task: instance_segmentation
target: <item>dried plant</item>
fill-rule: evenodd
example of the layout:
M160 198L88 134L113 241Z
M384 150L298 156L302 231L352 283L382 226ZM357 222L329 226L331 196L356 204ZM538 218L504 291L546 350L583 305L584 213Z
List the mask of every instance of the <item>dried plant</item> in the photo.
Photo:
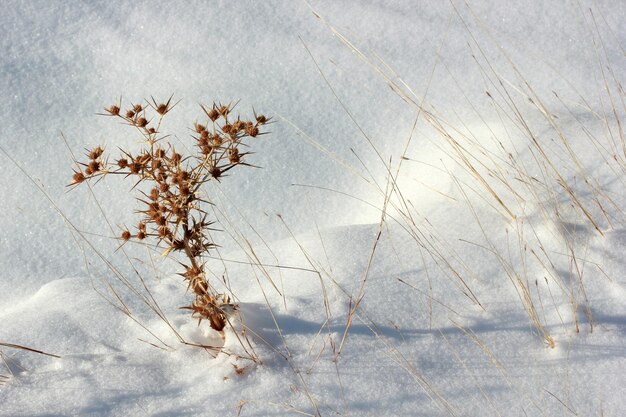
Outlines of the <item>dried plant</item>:
M207 320L212 328L221 332L227 324L229 314L237 308L226 295L219 294L208 281L203 258L215 245L209 235L211 223L204 208L209 204L200 193L203 185L213 179L218 180L237 165L248 165L243 161L248 152L242 152L246 140L262 136L260 129L271 121L266 116L254 114L253 121L232 116L233 105L214 104L209 107L200 105L206 119L206 124L194 123L193 136L196 150L190 156L179 153L160 130L162 120L175 106L171 98L164 103L159 103L153 99L145 103L132 105L124 112L118 104L105 108L105 115L119 119L140 133L145 144L142 150L135 154L122 149L118 159L111 159L102 145L86 151L86 162L78 162L73 177L72 186L114 175L118 175L135 180L133 190L137 190L141 216L135 228L121 230L120 239L124 242L131 240L140 241L151 239L164 248L166 255L175 252L181 253L185 261L181 262L184 271L180 273L194 296L192 303L182 308L191 310L193 317L200 321Z

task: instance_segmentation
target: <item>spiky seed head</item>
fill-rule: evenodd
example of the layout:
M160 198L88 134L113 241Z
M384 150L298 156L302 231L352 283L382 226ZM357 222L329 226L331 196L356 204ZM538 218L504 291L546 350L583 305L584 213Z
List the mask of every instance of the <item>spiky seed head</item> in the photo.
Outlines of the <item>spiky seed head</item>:
M136 121L136 125L141 128L145 127L148 123L147 119L146 119L142 117Z
M94 160L98 158L102 155L104 150L99 146L95 147L97 148L94 148L89 152L88 157L92 160Z
M209 119L210 118L214 123L220 116L220 114L217 109L213 108L208 112Z
M142 166L141 164L137 162L133 162L133 163L129 165L130 172L133 174L138 174L141 172Z
M124 241L128 241L132 236L131 234L128 230L124 230L121 235L121 237Z
M136 156L136 161L141 164L144 165L152 158L150 154L146 152L143 153L137 157Z
M210 146L215 147L219 147L223 144L223 140L221 136L219 135L212 135L211 137Z
M159 237L162 239L169 238L172 236L172 232L170 230L167 226L162 226L158 228Z
M128 110L126 113L126 117L129 118L133 118L135 116L135 112L132 110Z
M220 177L222 173L220 168L216 166L215 166L210 169L210 173L213 178L218 178Z
M105 108L105 112L106 110L110 115L117 116L120 114L120 107L119 107L116 105L112 105L108 108Z
M79 171L76 171L73 176L73 183L76 184L82 183L85 179L85 177L83 173Z
M100 169L100 163L96 161L92 160L89 164L87 169L94 173L98 172Z
M165 115L168 111L169 109L167 104L161 103L156 108L157 113L158 113L161 115Z
M236 164L240 162L240 157L239 152L237 148L232 148L229 153L229 160L232 164Z
M160 213L158 211L151 208L145 212L148 217L153 221L160 216Z
M258 136L259 132L259 130L257 127L253 126L246 128L246 134L251 137L255 137Z

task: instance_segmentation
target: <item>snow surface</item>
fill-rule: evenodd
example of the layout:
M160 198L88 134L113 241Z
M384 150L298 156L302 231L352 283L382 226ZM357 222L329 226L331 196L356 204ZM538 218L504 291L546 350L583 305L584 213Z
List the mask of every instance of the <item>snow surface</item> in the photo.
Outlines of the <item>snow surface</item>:
M626 216L624 133L625 3L616 1L449 1L196 1L68 2L52 0L6 1L0 14L0 145L7 155L0 153L0 343L19 344L60 356L55 358L0 345L0 416L273 416L277 415L428 416L622 416L626 407ZM208 262L216 283L226 276L241 309L224 338L190 320L179 307L189 302L175 261L146 246L120 244L113 238L121 225L133 223L135 204L127 183L113 180L69 191L72 163L63 138L75 154L100 143L111 149L136 146L137 138L125 127L95 114L121 98L125 105L153 96L164 100L172 94L181 99L162 127L186 142L189 128L201 115L198 103L239 101L238 110L247 115L254 109L273 117L272 132L255 143L250 161L263 169L243 169L208 189L222 231L214 235L221 247ZM138 271L167 317L171 328L117 280L113 268L139 288ZM245 353L237 342L242 319L260 362L254 363L227 353ZM108 303L107 282L119 290L134 320ZM226 344L217 358L201 348L180 344L172 328L191 343ZM528 319L524 289L528 292L544 334ZM389 193L394 174L399 192Z

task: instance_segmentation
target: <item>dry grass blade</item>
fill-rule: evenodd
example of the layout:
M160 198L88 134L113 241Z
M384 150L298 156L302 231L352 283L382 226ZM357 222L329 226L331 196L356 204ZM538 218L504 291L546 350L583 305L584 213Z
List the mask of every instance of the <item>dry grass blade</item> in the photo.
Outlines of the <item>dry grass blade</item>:
M49 353L36 349L21 345L8 343L0 342L0 346L2 346L15 349L19 349L39 354L43 355L57 358L61 358L61 356Z
M31 348L27 346L17 345L13 343L8 343L0 342L0 346L3 346L14 349L18 349L25 350L29 352L37 353L41 355L50 356L54 358L61 358L60 356L40 350Z

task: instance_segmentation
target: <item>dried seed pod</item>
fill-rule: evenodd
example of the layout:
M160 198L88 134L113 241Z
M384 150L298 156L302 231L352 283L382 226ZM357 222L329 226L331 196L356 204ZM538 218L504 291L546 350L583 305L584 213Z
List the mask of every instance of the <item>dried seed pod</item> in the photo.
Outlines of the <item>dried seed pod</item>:
M151 220L148 220L148 222L153 221L160 216L160 214L157 210L151 209L150 209L145 212L145 213L148 217Z
M236 164L240 162L240 157L239 152L237 148L231 148L229 154L229 160L232 164Z
M209 172L213 178L218 178L220 177L222 172L221 171L217 166L215 166L211 168Z
M220 113L214 108L212 108L207 114L210 119L214 122L220 117Z
M159 199L160 193L159 189L157 188L153 188L150 192L149 198L151 199L149 200L155 201Z
M188 197L189 193L189 188L187 187L183 184L179 184L179 196L183 198L184 199Z
M97 159L98 158L102 155L104 150L99 146L90 151L88 155L89 158L93 160Z
M121 169L128 167L128 163L127 159L123 158L119 158L121 159L118 159L117 164Z
M116 105L112 105L108 108L105 108L105 112L106 111L111 115L118 116L120 113L120 107L119 107Z
M172 234L172 233L168 227L166 226L160 226L158 230L159 236L161 239L170 238L171 238Z
M250 127L246 128L246 134L251 137L255 137L258 136L259 132L259 130L257 127L253 126L248 126Z
M150 159L152 159L151 155L148 153L145 152L135 158L135 161L141 164L141 165L145 165Z
M219 109L218 111L221 116L225 117L230 113L230 109L229 106L222 105Z
M129 165L130 172L133 174L139 174L141 171L143 167L140 163L134 162L133 163Z
M128 110L126 113L126 117L129 118L129 119L134 117L135 116L135 112L132 110Z
M121 237L124 241L128 241L132 236L131 234L128 230L124 230L121 235Z
M74 175L73 176L73 183L76 184L82 183L85 179L85 177L83 173L79 171L75 171Z
M100 169L100 163L96 161L91 161L89 164L87 169L91 172L94 173L98 172Z
M157 113L161 115L165 115L168 111L169 109L167 104L161 103L156 108Z
M223 140L221 136L219 135L212 135L210 139L209 145L213 147L219 147L223 144Z
M148 123L148 121L144 118L143 117L138 119L137 118L136 125L141 128L145 127Z

